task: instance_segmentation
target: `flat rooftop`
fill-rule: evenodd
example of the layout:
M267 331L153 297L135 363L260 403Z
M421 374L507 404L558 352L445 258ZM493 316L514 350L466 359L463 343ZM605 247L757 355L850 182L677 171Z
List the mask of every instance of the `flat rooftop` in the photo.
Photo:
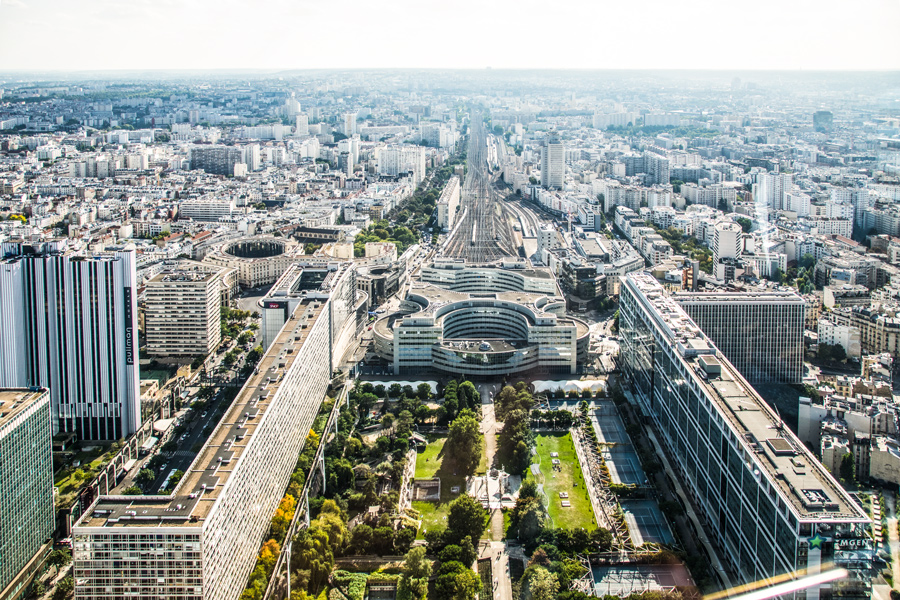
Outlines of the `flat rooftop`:
M102 496L91 511L85 513L76 525L83 527L170 527L175 526L200 527L220 495L239 460L250 444L256 431L271 403L283 378L299 355L299 351L322 312L324 305L323 300L304 300L296 309L228 409L171 495L141 496Z
M793 292L787 291L765 290L755 291L751 290L736 292L678 292L673 294L673 298L680 303L768 303L772 302L781 304L790 303L802 304L806 301L799 295Z
M43 388L0 388L0 430L34 402L43 396L48 391Z
M151 278L147 284L162 283L178 283L201 282L205 282L210 280L217 276L218 272L194 270L179 270L175 271L170 271L161 273Z
M716 348L671 296L667 295L655 279L644 273L629 277L653 308L658 326L667 336L692 377L738 437L740 443L754 462L800 520L813 521L868 522L868 518L818 460L790 430L782 420ZM706 375L700 360L712 354L717 357L720 373Z

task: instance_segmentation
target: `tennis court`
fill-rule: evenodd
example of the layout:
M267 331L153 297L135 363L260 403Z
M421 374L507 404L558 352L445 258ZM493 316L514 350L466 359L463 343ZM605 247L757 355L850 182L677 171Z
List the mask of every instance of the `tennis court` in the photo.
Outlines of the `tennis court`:
M624 424L614 409L610 411L605 407L600 407L590 412L590 418L600 444L631 444L630 439L626 433Z
M630 485L628 484L643 485L646 483L646 477L640 465L639 459L636 453L631 446L617 446L607 448L602 451L602 455L610 472L610 476L612 483Z
M639 546L647 542L665 544L670 544L674 543L674 538L656 502L652 500L623 500L621 504L628 529L635 546Z

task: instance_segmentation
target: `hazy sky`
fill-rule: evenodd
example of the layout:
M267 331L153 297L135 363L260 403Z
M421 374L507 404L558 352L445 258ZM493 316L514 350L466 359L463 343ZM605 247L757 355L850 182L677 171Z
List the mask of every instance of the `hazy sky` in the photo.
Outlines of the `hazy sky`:
M178 69L382 67L519 68L838 69L900 69L900 0L753 0L644 0L640 2L595 0L331 0L0 0L0 70Z

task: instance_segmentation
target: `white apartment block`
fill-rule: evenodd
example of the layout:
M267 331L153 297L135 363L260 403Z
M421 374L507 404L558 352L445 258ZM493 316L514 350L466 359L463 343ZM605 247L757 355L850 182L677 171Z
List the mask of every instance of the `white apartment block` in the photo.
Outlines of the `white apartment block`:
M846 352L848 357L854 357L859 358L861 355L860 331L857 327L846 325L837 325L825 318L818 319L818 344L837 345L843 347Z
M233 214L235 207L233 200L209 200L202 199L198 200L188 200L181 202L178 206L179 217L184 218L189 218L194 220L212 222L217 221L222 217L229 217Z
M217 348L221 340L221 279L219 271L195 267L176 266L151 278L146 284L145 317L145 338L148 355L159 358L205 356Z
M453 176L446 184L436 205L437 211L436 225L446 231L452 230L455 221L460 199L460 184L459 177Z
M344 265L327 298L308 299L298 304L253 373L226 412L172 494L165 496L102 496L90 505L72 528L75 598L87 600L139 597L145 600L236 600L242 592L307 435L322 402L335 364L354 340L362 303L356 294L351 265Z

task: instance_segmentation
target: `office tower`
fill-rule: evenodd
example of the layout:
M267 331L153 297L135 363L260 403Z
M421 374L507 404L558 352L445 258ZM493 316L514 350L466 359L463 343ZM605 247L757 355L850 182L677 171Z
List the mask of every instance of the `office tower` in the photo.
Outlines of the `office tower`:
M830 132L833 125L833 114L829 111L822 110L820 111L816 111L813 115L813 121L814 129L818 132Z
M55 522L53 482L52 441L50 427L50 396L46 389L0 389L0 506L0 598L16 598L36 574L35 566L41 564L40 557L50 549Z
M234 165L238 163L244 162L242 149L238 147L226 146L193 146L190 151L191 170L202 170L209 174L226 175L233 175L234 171Z
M562 189L564 185L565 173L564 148L555 132L551 132L545 140L542 148L541 165L541 185L548 189Z
M221 341L220 304L222 282L219 271L215 270L175 265L150 279L146 286L145 319L144 334L148 355L156 357L203 357L215 350Z
M860 508L672 298L653 277L644 273L626 276L620 296L620 328L622 371L636 406L652 424L664 456L695 510L689 516L697 531L703 531L717 550L711 561L722 585L736 585L806 569L817 572L831 562L852 571L849 577L805 591L807 600L836 596L866 598L870 592L872 543L866 532L870 521Z
M72 526L75 596L79 599L114 599L137 596L145 600L237 600L243 591L306 438L324 398L335 365L356 340L365 318L366 297L356 292L353 264L343 263L316 286L316 292L299 299L275 339L198 454L192 466L169 496L100 496Z
M135 253L132 246L107 252L78 254L68 249L66 239L33 245L14 242L3 244L0 262L0 298L20 297L18 301L3 304L3 326L0 330L0 346L4 353L0 366L0 387L41 386L50 390L53 433L75 432L81 440L116 440L132 434L140 424L140 403L138 363L137 316L135 285ZM14 359L8 356L8 352L16 352Z
M351 137L358 133L357 128L357 117L356 113L345 113L343 116L344 129L344 133L347 137Z
M309 119L307 115L303 114L296 115L296 129L295 134L301 137L309 135Z
M677 302L749 383L801 383L803 374L803 335L807 302L796 293L789 291L750 291L746 292L680 293L673 296Z
M743 249L743 231L740 225L734 222L726 221L716 223L714 231L713 248L713 255L714 273L716 273L719 263L724 259L735 259L741 256Z

